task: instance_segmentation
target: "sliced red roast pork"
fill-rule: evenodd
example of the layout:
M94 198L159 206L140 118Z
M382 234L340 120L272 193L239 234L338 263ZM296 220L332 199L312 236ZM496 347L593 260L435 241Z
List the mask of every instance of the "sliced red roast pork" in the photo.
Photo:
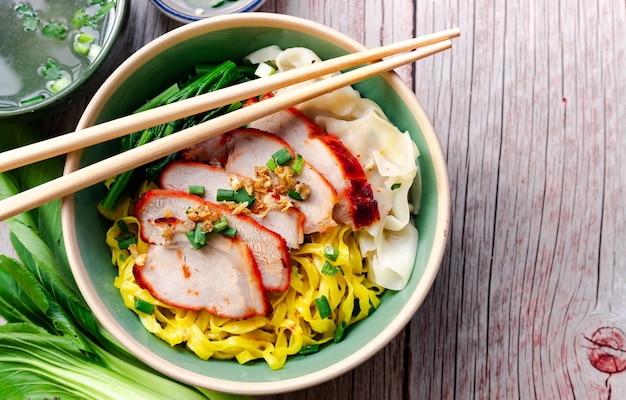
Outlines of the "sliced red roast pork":
M356 229L368 226L380 219L377 203L373 197L372 189L358 160L358 155L353 155L335 135L328 134L312 120L295 108L290 108L252 122L250 127L273 133L285 140L296 152L301 154L318 171L330 182L339 196L339 203L333 212L335 220L350 225Z
M188 233L196 224L189 216L196 220L216 220L223 216L227 217L228 225L237 230L236 236L246 244L250 249L261 274L263 287L267 290L274 291L285 291L289 286L290 260L287 246L285 240L278 234L266 228L251 218L244 215L234 215L228 207L201 199L200 197L179 191L156 189L147 192L140 198L135 207L134 215L138 218L141 224L141 235L144 240L150 243L166 245L179 232Z
M254 258L247 245L240 239L227 237L219 234L213 235L204 247L196 250L183 233L178 233L166 245L150 244L144 264L136 264L133 271L138 284L149 291L155 298L169 305L190 310L205 310L213 314L228 318L246 318L259 315L267 315L270 308L261 280L261 276Z
M243 182L246 178L241 175L199 162L175 160L168 164L161 174L159 184L161 188L171 190L188 191L190 186L202 186L204 190L203 198L208 201L216 202L218 189L231 189L231 178ZM267 228L277 233L283 237L290 248L298 248L304 239L304 226L305 216L301 211L295 208L290 208L283 211L275 209L270 210L265 214L258 214L252 213L248 215Z
M252 129L240 129L230 133L229 148L229 153L224 166L226 170L231 171L247 176L253 176L255 172L255 167L265 165L272 155L284 148L290 152L293 157L297 156L289 144L274 134ZM294 177L296 181L306 184L310 189L310 195L304 200L300 201L291 199L292 201L306 216L304 227L304 233L325 232L337 225L333 217L333 210L339 200L334 188L323 175L318 172L305 158L301 173Z

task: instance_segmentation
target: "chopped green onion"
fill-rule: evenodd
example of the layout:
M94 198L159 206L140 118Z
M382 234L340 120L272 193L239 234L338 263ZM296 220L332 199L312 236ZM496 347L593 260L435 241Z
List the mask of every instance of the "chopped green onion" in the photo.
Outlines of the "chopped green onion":
M34 96L34 97L23 100L19 103L22 105L25 105L33 103L40 101L41 101L46 98L45 97L44 95L40 94L41 95Z
M190 194L201 196L204 196L205 192L205 187L201 185L190 185L188 190Z
M247 207L250 208L255 201L255 196L248 194L245 188L241 188L235 191L231 189L218 189L216 195L216 201L233 201L237 203L247 203Z
M401 187L401 183L394 183L393 185L392 183L391 190L395 190Z
M321 270L321 273L329 276L333 276L337 274L341 269L338 267L334 266L327 261L326 260Z
M61 78L62 74L62 70L59 64L54 59L50 58L41 66L41 73L49 79L53 81L57 80L57 79Z
M332 312L327 298L325 297L327 296L322 295L322 296L316 299L315 300L317 308L320 314L320 318L324 319L330 316Z
M303 201L303 197L296 191L292 189L289 189L288 192L289 197L299 201Z
M345 331L345 330L348 326L349 325L345 322L347 321L342 321L340 325L338 326L333 335L333 339L335 343L336 343L340 342L344 335Z
M40 23L40 19L35 16L25 16L23 23L23 27L24 31L28 31L31 32L36 31L39 27Z
M147 314L152 314L154 311L155 306L151 303L146 301L139 298L135 298L134 305L135 310Z
M297 175L301 174L303 166L304 166L304 161L303 157L299 154L297 154L296 157L290 167L291 167L292 171Z
M126 233L130 231L129 230L128 226L124 220L121 219L117 221L116 224L122 233Z
M269 171L274 172L278 165L277 165L276 161L272 158L271 158L266 162L266 166L271 170Z
M318 352L320 347L319 344L314 344L310 345L302 346L299 352L299 354L303 355L307 355L312 354Z
M216 8L222 6L224 4L225 0L215 0L211 5L212 8Z
M219 232L225 236L230 237L232 238L236 236L237 230L234 228L230 226L228 226Z
M49 21L44 24L41 30L42 35L52 38L60 40L64 40L67 36L69 32L68 26L64 24L59 22Z
M272 154L272 158L276 163L278 165L283 166L290 162L293 158L290 153L286 147L284 147Z
M249 208L252 206L255 201L255 197L252 195L248 194L248 193L245 188L240 188L234 192L234 201L238 203L247 203Z
M259 77L261 78L273 75L276 71L276 69L271 65L265 62L261 62L263 63L258 64L254 74Z
M82 7L75 12L73 17L71 21L71 23L74 27L78 29L84 26L88 23L90 17Z
M234 201L235 191L231 189L217 189L216 198L217 202L226 201Z
M197 250L203 247L206 243L206 233L203 229L201 223L197 223L194 230L187 232L186 235L193 247Z
M338 257L339 253L338 250L331 245L327 243L324 249L324 257L332 261L336 261Z
M68 87L71 83L71 81L70 77L66 76L62 76L62 77L53 82L51 86L50 87L50 91L53 93L57 93Z
M93 43L96 39L91 35L87 34L81 31L77 36L73 47L76 52L83 55L87 55L88 54Z
M30 5L25 3L20 3L22 4L17 5L15 9L16 13L20 15L22 15L26 17L31 17L36 16L36 12L35 11Z
M137 239L135 235L129 232L117 238L118 243L118 247L123 250L128 248L129 246L133 244L137 244Z
M213 232L220 232L227 228L228 226L228 222L226 217L224 216L222 216L218 221L214 222L213 227Z

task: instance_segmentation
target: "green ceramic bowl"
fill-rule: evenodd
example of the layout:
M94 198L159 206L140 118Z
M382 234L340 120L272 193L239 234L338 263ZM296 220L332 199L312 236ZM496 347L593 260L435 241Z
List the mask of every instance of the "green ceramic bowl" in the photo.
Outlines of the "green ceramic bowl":
M419 159L423 191L420 212L415 221L420 236L414 271L406 288L398 292L386 291L379 309L369 317L351 327L344 341L325 347L317 354L291 357L282 369L272 372L263 361L241 366L236 361L202 360L186 350L171 347L145 330L134 313L125 308L113 283L116 270L111 266L110 255L104 237L109 224L98 213L96 207L104 192L100 184L64 199L62 209L64 235L73 274L84 297L103 326L129 350L151 367L182 382L219 391L243 394L272 394L298 390L324 382L347 372L379 352L410 320L424 300L436 276L446 245L450 211L449 185L446 164L439 141L428 117L414 94L397 75L391 73L359 83L356 87L363 95L379 103L393 122L402 130L408 131L422 153ZM104 84L88 106L79 124L83 127L128 114L195 63L237 60L254 50L272 44L283 47L304 46L312 49L324 59L364 49L362 45L329 28L303 19L276 14L252 13L244 15L217 17L186 25L159 38L138 51L116 70ZM115 153L118 145L110 143L72 154L67 159L66 174Z
M77 29L71 24L75 11L82 9L92 16L98 12L100 5L90 5L89 0L66 0L49 3L41 0L34 0L30 2L3 2L0 6L0 22L3 27L2 43L0 43L0 119L11 119L38 116L38 112L72 99L71 95L87 81L107 57L117 38L125 20L129 2L125 0L116 0L116 6L95 23L94 27L86 26ZM57 93L50 90L51 81L40 72L40 66L52 58L72 82ZM102 49L96 54L79 54L74 49L74 43L80 31L94 36L94 43ZM65 40L45 36L42 32L50 21L61 23L69 29ZM29 21L37 21L30 28L26 28ZM23 101L36 98L42 98L36 101ZM17 3L26 8L20 9Z

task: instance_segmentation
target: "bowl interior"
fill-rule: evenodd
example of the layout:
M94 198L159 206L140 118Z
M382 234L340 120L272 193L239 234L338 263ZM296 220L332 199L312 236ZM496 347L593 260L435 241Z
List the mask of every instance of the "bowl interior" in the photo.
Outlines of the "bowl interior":
M103 239L110 224L98 214L96 206L105 193L103 187L98 185L79 192L63 202L64 232L72 269L80 289L96 315L110 332L147 364L179 380L195 385L228 392L255 394L276 393L299 389L325 381L349 370L376 353L404 327L422 302L436 275L443 252L448 221L448 186L445 165L439 144L429 120L414 95L397 76L390 74L362 82L355 86L365 96L379 103L393 122L402 130L408 131L422 153L419 159L423 192L419 216L414 220L419 232L419 246L414 270L406 289L397 292L387 291L379 308L373 315L350 328L342 342L325 347L317 354L290 357L282 370L271 371L264 362L255 362L242 366L234 361L201 360L183 348L171 347L145 330L134 313L125 308L113 283L116 270L111 266L110 253ZM299 19L254 13L247 17L213 19L187 25L141 50L118 70L95 97L79 124L85 126L127 114L167 86L196 63L217 63L228 59L237 61L250 52L266 45L277 44L283 47L302 46L310 48L325 59L363 48L359 44L328 29ZM117 142L94 147L69 157L66 171L90 164L116 152Z
M71 67L74 75L78 69L78 74L73 76L72 81L67 87L57 93L49 95L40 101L14 106L0 107L0 118L12 118L29 114L45 109L66 99L90 77L102 63L113 46L123 25L128 7L128 0L117 0L115 8L109 12L99 25L98 31L101 38L98 42L102 49L93 59L87 62L85 56L76 56L71 49L70 37L63 41L43 37L33 32L24 33L19 30L21 20L9 26L15 26L15 33L11 27L8 34L13 42L23 42L24 46L12 46L8 55L0 53L0 60L4 65L4 74L9 76L25 68L30 68L39 62L40 56L34 61L33 54L40 54L48 48L55 49L56 57L61 57L61 63L68 63ZM62 2L54 5L56 12L63 11L62 15L73 15L81 3L71 2ZM38 2L34 2L35 10L38 10ZM81 58L83 60L80 65L76 64ZM14 64L14 69L8 66ZM18 82L20 77L14 77ZM51 54L43 54L47 57ZM41 90L44 84L42 80ZM11 18L17 19L16 15ZM44 57L41 62L45 61Z

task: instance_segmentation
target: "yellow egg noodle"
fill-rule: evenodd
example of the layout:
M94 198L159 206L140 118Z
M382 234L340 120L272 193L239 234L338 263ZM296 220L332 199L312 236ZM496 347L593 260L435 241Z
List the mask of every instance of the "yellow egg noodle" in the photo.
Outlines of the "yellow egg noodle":
M288 356L296 354L307 348L333 341L337 332L366 317L381 303L379 297L385 290L368 279L355 233L347 226L339 226L324 234L312 234L310 241L291 253L292 270L289 289L282 293L267 293L273 310L267 317L259 316L241 320L232 320L210 314L205 311L191 311L172 307L157 300L146 289L142 289L135 281L133 270L136 259L147 252L149 246L138 237L138 243L129 249L120 249L118 239L122 232L116 221L107 233L106 240L112 254L112 263L118 267L118 275L115 280L115 286L120 290L125 306L135 312L146 329L173 346L185 343L187 348L203 359L235 359L242 364L255 359L264 359L272 370L281 369ZM130 213L131 200L127 199L112 213L108 213L106 217L123 221L134 232L139 232L139 222ZM322 319L316 305L316 299L325 296L331 308L331 316ZM135 309L135 298L155 305L154 313L146 314ZM338 250L337 261L330 261L324 255L327 244ZM341 270L333 275L321 272L326 261Z

